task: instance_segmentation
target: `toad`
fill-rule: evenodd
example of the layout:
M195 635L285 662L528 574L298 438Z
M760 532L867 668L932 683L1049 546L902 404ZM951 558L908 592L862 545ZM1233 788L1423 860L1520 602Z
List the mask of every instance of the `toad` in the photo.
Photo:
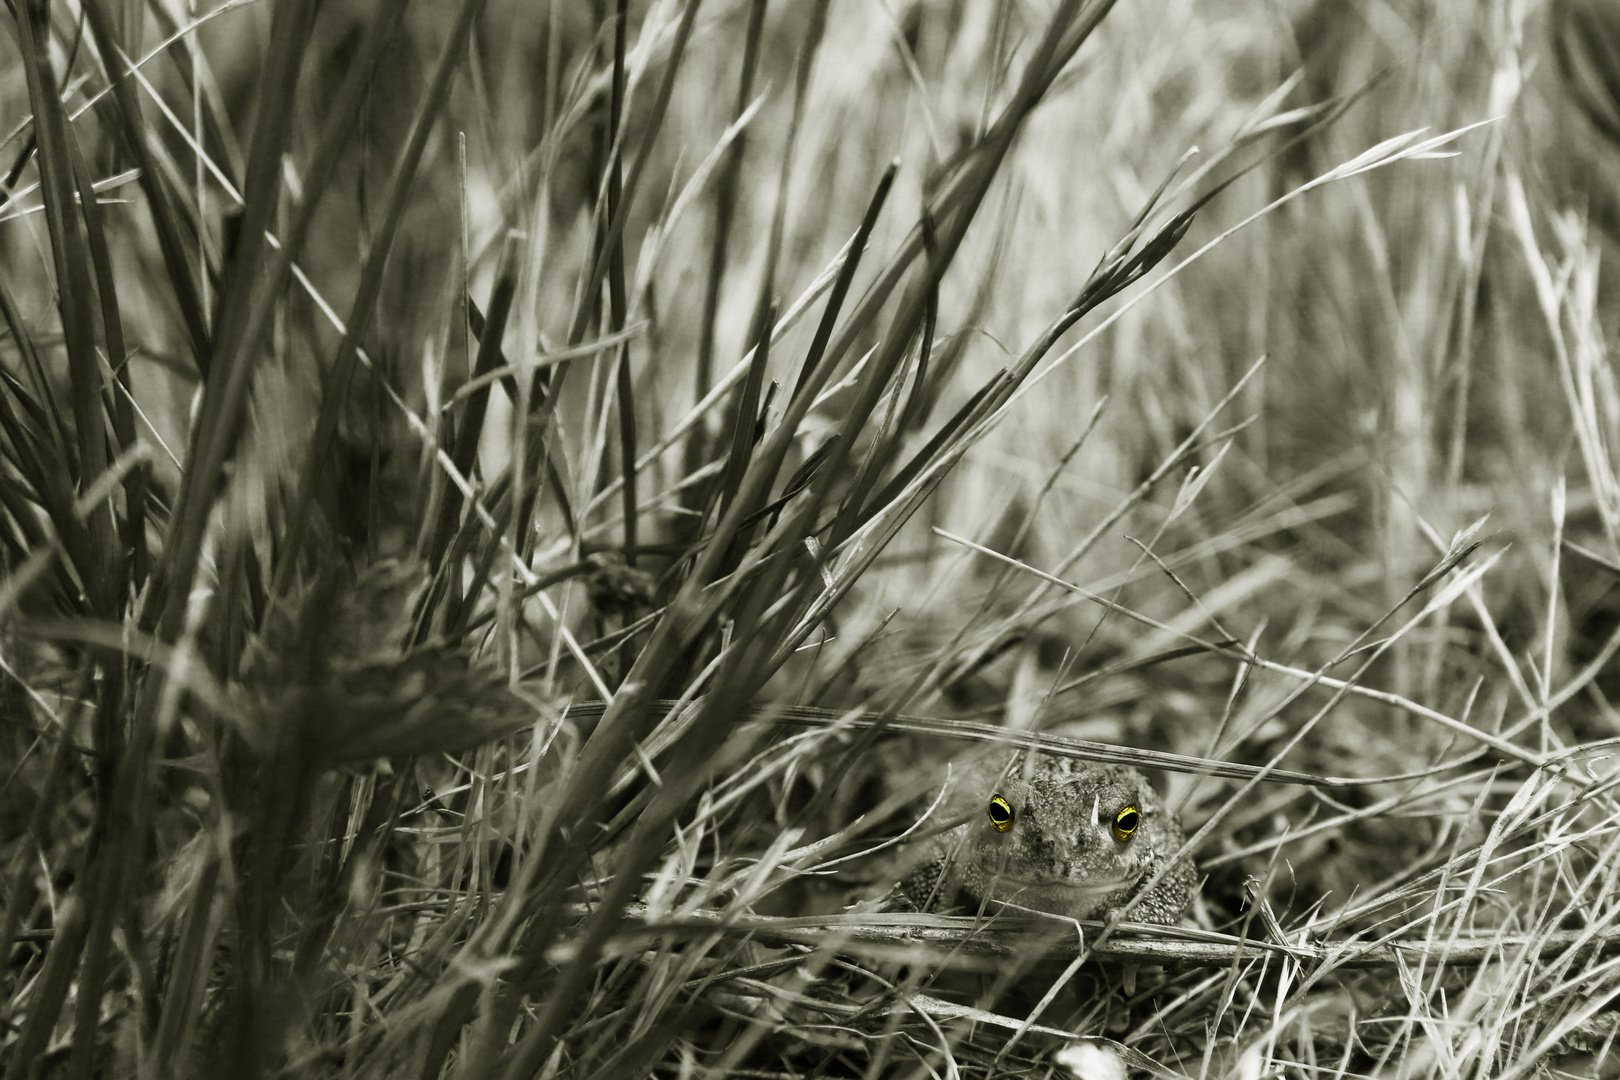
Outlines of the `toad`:
M993 901L1077 919L1109 919L1182 847L1183 833L1176 815L1163 804L1141 773L1127 766L1092 763L1044 753L1008 753L1002 750L970 755L956 762L935 820L963 822L916 845L902 864L899 907L928 912L978 911L984 901ZM1132 907L1125 917L1139 922L1176 923L1187 904L1198 876L1190 859L1182 855L1158 884Z

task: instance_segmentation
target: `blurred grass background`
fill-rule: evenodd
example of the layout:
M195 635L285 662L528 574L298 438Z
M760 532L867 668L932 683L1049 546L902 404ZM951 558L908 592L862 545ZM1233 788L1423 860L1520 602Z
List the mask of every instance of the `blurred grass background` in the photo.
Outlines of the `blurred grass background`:
M1620 398L1613 378L1614 288L1601 271L1620 227L1620 17L1608 0L952 2L325 3L11 0L0 55L3 522L5 1010L6 1075L918 1075L1045 1068L1047 1045L982 1026L871 1012L880 963L839 969L839 949L660 937L638 953L615 918L632 899L666 918L717 910L779 918L839 911L850 886L814 879L806 843L836 837L949 749L932 738L768 735L738 722L750 702L883 709L1039 729L1064 720L1103 742L1343 777L1387 777L1459 760L1478 773L1333 791L1271 784L1235 800L1236 785L1163 772L1208 874L1193 920L1223 932L1272 919L1302 935L1609 932L1615 817L1598 754L1617 734ZM1545 939L1492 965L1365 972L1173 969L1151 994L1101 990L1041 1019L1190 1074L1522 1075L1543 1060L1603 1073L1615 982L1601 951L1543 954ZM798 400L828 278L896 162L813 396ZM1068 311L1033 389L982 433L973 403ZM1144 210L1142 281L1101 303L1075 301ZM938 530L970 538L1159 622L1150 628L973 553ZM1382 143L1378 166L1288 199L1164 282L1168 269L1264 207ZM1350 678L1374 696L1239 662L1229 647L1165 657L1192 633L1296 670ZM1386 163L1394 137L1479 124L1424 159ZM707 693L707 710L684 729L661 723L651 700ZM889 485L912 459L951 469L931 492ZM784 317L813 296L750 369L772 301ZM106 95L115 43L146 64ZM1019 97L1047 42L1058 59L1033 99ZM1389 612L1444 578L1438 609ZM612 694L605 720L565 708ZM804 995L850 1006L821 1023Z

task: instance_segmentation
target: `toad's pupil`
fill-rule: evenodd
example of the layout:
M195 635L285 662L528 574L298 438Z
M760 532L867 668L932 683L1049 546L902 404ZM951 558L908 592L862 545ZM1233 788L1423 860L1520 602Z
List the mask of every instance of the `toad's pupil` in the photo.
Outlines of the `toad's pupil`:
M1128 807L1119 812L1116 816L1114 824L1114 835L1117 841L1125 841L1133 835L1139 824L1139 815L1136 809Z
M1002 796L996 795L990 800L987 811L990 822L995 829L1003 832L1010 828L1013 818L1013 811L1011 806Z

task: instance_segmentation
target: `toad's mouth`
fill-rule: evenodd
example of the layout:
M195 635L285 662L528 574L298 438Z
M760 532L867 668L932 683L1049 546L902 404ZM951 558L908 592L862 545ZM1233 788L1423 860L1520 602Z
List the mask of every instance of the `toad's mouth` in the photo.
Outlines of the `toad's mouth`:
M1128 887L1135 881L1136 877L1124 876L1105 878L1089 878L1083 881L1067 878L1047 876L1036 878L1025 878L1003 873L990 873L989 882L1000 891L1011 887L1021 890L1059 890L1066 894L1102 898Z

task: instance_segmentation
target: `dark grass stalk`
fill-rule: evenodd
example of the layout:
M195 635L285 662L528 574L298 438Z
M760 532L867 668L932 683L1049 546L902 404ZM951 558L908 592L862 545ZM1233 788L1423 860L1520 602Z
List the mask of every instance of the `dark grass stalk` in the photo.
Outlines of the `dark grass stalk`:
M131 815L112 798L98 798L82 880L76 882L76 895L90 904L83 960L77 976L74 1046L66 1070L70 1080L87 1080L91 1073L101 1022L101 1006L115 923L125 930L123 945L138 971L150 968L144 953L144 934L137 908L122 876L134 859L130 850L142 834L131 830ZM114 790L124 757L124 688L122 665L111 664L94 699L93 727L97 746L96 774L100 791Z
M167 277L183 319L198 372L207 380L212 366L213 348L207 328L208 322L191 269L173 201L173 192L164 184L133 80L129 76L129 62L120 37L106 11L107 0L89 0L82 8L112 87L117 107L117 120L123 143L140 170L140 183L152 216Z
M335 970L355 959L370 943L377 919L374 909L380 900L382 855L393 842L408 800L414 801L416 794L411 770L403 769L395 776L384 797L378 797L378 777L348 778L333 801L329 828L323 830L325 852L309 908L299 930L293 965L294 978L304 982L313 981L323 964ZM339 854L352 829L354 840L345 856ZM356 787L360 795L358 812L350 813ZM335 1001L321 1012L333 1016L340 1008ZM353 897L370 897L356 906Z
M776 323L777 308L774 303L767 307L760 322L749 370L740 391L734 414L731 442L721 483L719 505L722 517L731 508L751 460L756 439L757 417L762 388L769 359L771 337Z
M614 39L607 142L612 149L606 164L606 214L600 220L604 230L594 260L599 262L605 254L607 265L608 322L610 333L622 333L628 312L623 227L610 237L610 223L617 221L624 198L621 151L626 89L625 63L629 13L627 0L619 0L614 21ZM623 552L627 565L635 565L638 504L636 493L636 415L628 341L617 348L613 362L619 423L623 516ZM666 76L672 80L676 66L672 64ZM697 2L688 5L688 12L695 13Z
M859 557L840 566L838 575L804 612L795 631L778 645L776 660L783 664L819 624L830 614L906 523L922 506L943 481L947 467L957 462L982 434L982 429L973 431L989 413L989 403L994 393L1006 380L1004 372L992 379L983 395L963 415L962 427L969 435L957 439L935 470L920 481L914 480L909 488L884 508L889 511L868 538ZM929 685L929 680L923 679L905 697L912 699Z
M22 1080L42 1052L58 1019L84 945L86 924L83 897L75 894L64 898L60 911L55 917L53 933L42 970L38 972L34 989L35 997L11 1047L12 1055L5 1080ZM16 931L15 922L26 908L31 908L37 896L31 875L26 875L18 883L7 911L6 956L8 963ZM42 831L54 800L50 790L37 806L36 822ZM91 665L86 661L80 680L81 691L88 687ZM63 760L71 748L64 732L58 748ZM33 832L31 820L31 839L37 844L45 838L43 832ZM52 776L56 776L58 763L53 762Z
M136 450L132 383L114 273L92 178L75 139L69 143L86 232L86 240L95 275L108 362L113 379L122 385L123 393L113 391L109 411L120 454ZM129 590L140 592L150 567L145 535L147 471L143 465L128 470L124 477L125 511L122 519L121 556L115 587L120 595Z
M109 464L101 365L96 355L94 302L88 242L75 200L74 153L50 58L49 12L24 4L16 20L40 149L38 159L67 359L82 485L95 485ZM116 872L122 869L121 830L125 820L110 799L97 800L85 864L75 897L87 906L76 1002L75 1039L68 1063L68 1076L74 1080L88 1076L100 1021L100 1006L113 924L127 914ZM89 610L106 617L112 617L121 562L110 504L101 503L86 514L93 558L78 567ZM109 669L98 691L93 721L97 753L94 768L100 790L109 790L122 762L122 668ZM65 964L76 963L78 950L73 950Z
M78 480L85 488L95 483L108 466L100 365L96 355L95 330L96 318L87 238L76 206L71 137L50 57L50 26L48 12L23 4L16 19L39 146L38 161L56 279L57 297L71 381L70 391L80 469ZM90 609L104 616L112 615L114 566L108 562L116 554L115 531L109 506L101 506L88 513L88 538L96 554L78 566Z
M215 631L207 659L215 678L225 685L239 676L243 650L249 631L246 624L249 604L247 565L255 561L250 545L240 535L228 537L220 556L220 579L214 619Z
M896 444L892 451L898 451L898 441L921 420L926 396L930 363L939 314L939 292L937 284L929 296L920 337L918 355L911 378L911 387L892 437ZM937 261L937 243L932 224L925 214L922 223L922 233L925 255L930 266ZM878 478L874 472L873 482Z
M261 108L251 153L243 217L245 234L236 256L247 261L245 271L230 274L230 286L221 304L219 351L205 387L177 505L171 519L161 572L168 589L156 620L159 639L169 644L179 639L206 529L217 492L217 481L234 447L251 374L254 351L243 347L248 304L267 243L263 238L280 199L280 165L291 122L287 110ZM115 895L134 895L133 882L144 852L147 822L152 812L148 791L147 757L154 737L164 678L148 678L139 703L131 745L120 768L110 801L126 819L121 825L132 839L111 863L101 886ZM313 20L313 6L307 3L294 3L275 9L263 93L267 101L290 100ZM251 1023L255 977L261 967L255 952L261 937L248 926L242 936L242 965L236 972L229 1011L238 1018L226 1026L241 1034ZM251 1059L240 1039L227 1035L222 1053ZM256 887L248 887L244 897L251 905ZM98 922L99 942L105 942L104 924Z
M695 400L701 400L711 387L717 316L721 289L728 261L728 250L739 176L746 152L747 130L739 129L715 176L714 227L706 269L706 280L700 321L695 373ZM732 124L737 123L747 110L753 98L753 85L758 63L761 39L768 0L751 0L740 69L737 96L732 112ZM703 456L700 451L688 454L687 471L692 471ZM696 431L688 445L701 448L703 439Z
M778 262L782 248L795 153L802 125L813 66L825 29L828 0L818 0L811 10L796 56L792 107L780 168L770 230L766 242L765 264L760 274L750 334L756 345L745 381L737 393L730 421L731 445L720 487L719 518L723 523L734 508L744 479L754 462L754 447L759 441L761 423L760 400L771 339L777 319L777 304L774 293ZM747 540L746 525L740 523L724 541L724 556L716 569L719 577L735 572L742 558ZM777 453L757 498L762 505L786 451L785 446ZM758 509L745 503L743 522L754 520ZM853 249L849 258L858 257Z
M927 269L922 280L913 285L904 296L875 355L862 375L854 400L844 412L843 433L847 435L845 442L833 451L825 474L827 486L840 474L852 448L854 434L864 426L907 351L909 342L924 320L940 276L945 272L972 219L971 210L986 192L993 173L988 169L981 173L983 183L972 193L943 238L939 262ZM854 530L860 509L858 490L843 500L828 538L835 545L847 538Z
M41 566L40 571L52 570L50 593L64 597L75 595L69 568L58 562L59 538L49 537L37 518L38 504L31 499L23 484L17 482L12 470L23 471L6 446L3 450L6 463L11 467L5 472L6 482L0 484L0 502L9 516L7 523L10 527L2 534L18 564L25 564L31 555L48 554L48 564ZM4 396L0 396L0 428L15 419Z
M614 364L620 437L619 444L623 483L621 489L623 509L623 553L626 563L635 566L638 548L637 541L637 520L639 512L636 490L636 462L637 428L629 344L619 346Z
M896 371L888 409L882 423L877 429L843 500L844 507L855 511L856 520L860 519L860 510L878 479L897 453L905 433L905 417L920 400L921 381L926 372L930 344L937 320L940 274L935 271L936 251L931 224L925 216L923 227L928 270L927 279L933 283L928 292L919 333L918 358L912 367L910 395L903 399L906 379L903 359Z
M644 454L639 466L647 467L665 450L677 443L691 427L700 422L703 415L720 405L728 389L732 390L722 430L726 432L733 430L736 395L735 388L747 375L747 367L740 362L722 381L722 388L711 391L704 401L698 402L677 424L676 431ZM824 268L812 284L778 322L773 339L779 338L786 330L787 325L795 324L830 285L843 259L847 254L847 247ZM590 509L594 509L597 501L613 494L620 480L615 479L593 499ZM723 471L725 459L721 458L697 471L712 470ZM748 341L756 340L755 327L750 324ZM690 486L698 481L682 481L682 486ZM763 438L765 433L756 427L756 432ZM752 361L746 352L742 359Z
M830 293L824 311L804 360L790 400L801 395L823 357L855 274L899 168L899 161L891 161L880 178L851 246L850 254L841 268Z
M139 918L119 877L125 860L112 846L127 841L122 828L102 827L101 849L92 848L82 880L76 882L75 896L88 904L86 935L76 988L73 1044L67 1067L68 1080L87 1080L91 1076L100 1035L102 1002L114 924L121 924L131 936L139 933ZM121 704L116 698L97 703L105 715ZM133 955L139 956L141 947L138 937L125 938Z
M770 527L774 528L778 522L782 508L804 490L817 475L840 438L837 434L831 436L807 456L802 464L790 477L779 496L745 519L742 524L744 529L763 519L770 518Z
M496 508L491 517L499 528L487 536L483 536L483 523L471 514L452 551L452 565L460 567L464 558L482 536L484 540L472 579L473 583L446 622L446 639L452 641L464 641L467 627L485 590L494 585L495 564L506 559L506 551L500 539L510 533L511 519L510 515L511 503L507 501ZM497 611L492 607L489 613L493 619Z
M560 441L537 414L544 414L552 386L549 368L535 375L530 385L529 412L524 439L526 456L523 469L524 485L519 497L517 521L532 521L542 486L548 488L563 519L564 529L577 549L581 534L580 525L559 462L561 451ZM525 560L532 556L537 534L532 530L525 530L517 550ZM492 490L509 486L512 469L508 466L498 475ZM507 388L514 402L520 400L516 385ZM511 498L509 490L500 497Z
M210 967L205 958L210 954L217 930L211 914L219 896L217 890L222 865L217 857L208 856L191 892L179 932L179 943L173 954L163 995L159 1020L154 1034L150 1059L154 1075L185 1075L187 1060L204 1002L206 977Z
M214 362L205 385L162 565L165 588L158 635L168 643L177 641L220 475L235 447L259 341L247 339L251 313L250 305L269 247L265 237L280 199L280 167L290 131L290 109L261 107L250 151L236 272L231 273L217 323ZM306 0L298 0L277 9L273 20L261 101L269 102L291 101L313 22L313 5Z
M931 342L928 369L920 374L915 404L904 423L905 431L915 430L935 409L945 390L951 383L976 329L984 323L995 297L996 276L991 273L982 276L969 305L961 314L960 329L940 342ZM1013 215L1010 208L1016 205L1010 198L1003 206L998 218L996 235L986 265L1002 266L1007 256L1009 226ZM928 250L928 238L924 233L924 252Z
M476 615L476 606L489 582L489 572L503 550L498 538L509 532L513 517L513 470L509 465L488 485L486 496L491 518L499 527L491 537L483 537L483 523L469 517L452 549L452 561L465 554L482 537L486 540L478 572L474 576L475 587L464 598L458 613L447 622L449 639L459 640L464 632L485 624L494 614ZM552 442L531 431L526 434L526 455L518 520L531 520L534 505L542 483L549 487L564 519L564 528L570 537L578 537L572 507L556 464ZM561 578L547 575L521 589L520 598L527 598L590 569L589 563L578 563L575 570ZM525 543L516 547L520 557L526 559L532 554L533 530L525 530Z
M426 509L413 551L425 558L432 574L430 587L418 603L412 645L422 644L437 628L436 618L444 611L454 610L463 600L463 578L442 556L449 534L454 533L465 546L464 534L472 521L458 521L459 514L444 512L463 496L476 499L477 474L452 465L443 469L437 455L445 448L455 453L459 422L469 414L465 405L460 408L440 408L434 417L421 459L426 470ZM473 257L470 247L470 207L466 132L458 131L455 136L455 173L457 193L459 243L454 246L452 277L456 284L448 304L442 359L435 374L439 399L454 403L453 389L465 374L469 379L476 359L469 332Z
M794 91L788 129L783 149L770 230L766 243L765 263L760 275L752 323L751 339L757 342L770 333L775 321L775 284L784 234L794 161L803 122L813 65L824 34L828 5L827 0L817 0L811 10L796 57ZM751 421L758 404L757 393L752 404L745 407L743 399L739 398L734 430L740 430ZM728 483L724 489L734 499L736 489ZM858 248L852 247L849 259L859 259Z
M550 490L563 517L564 529L577 548L582 532L558 461L559 448L557 439L538 437L546 430L537 424L532 427L536 434L530 441L534 447L530 461L534 467L527 469L525 475L537 477L524 491L518 520L532 521L541 486L538 477L541 468L545 473L545 484ZM536 537L531 533L526 533L522 551L525 556L531 555Z
M11 203L17 185L23 171L32 160L37 150L37 141L32 128L32 117L25 122L29 129L28 136L19 150L11 166L6 170L4 178L0 185L0 209Z
M516 238L509 236L502 252L490 298L488 318L479 334L479 346L472 375L475 379L487 375L498 367L501 359L501 342L511 310L516 287L517 268L521 247ZM462 476L471 478L484 425L490 389L486 384L473 392L464 404L460 420L456 425L451 457L456 470ZM462 504L460 490L447 484L433 540L428 549L428 563L438 567L459 523Z
M711 579L724 544L720 540L704 549L669 613L657 626L585 749L569 780L569 793L561 797L564 810L551 825L553 830L572 832L588 827L628 741L624 726L631 722L644 723L653 703L647 688L661 681L678 656L736 592L751 566L761 563L763 554L789 537L802 536L809 519L810 504L802 504L749 558L718 595L703 597L697 582ZM591 849L585 844L554 841L555 831L543 834L530 859L545 860L546 873L533 891L518 899L526 911L538 913L514 951L518 964L510 976L513 988L497 1001L496 1027L502 1031L499 1018L517 1005L513 994L536 988L543 953L560 927L546 913L571 883ZM561 991L589 977L589 963L618 913L612 898L603 904L604 917L593 924L592 937L564 970L565 986L554 985L548 999L547 1026L557 1023L569 996ZM616 894L632 886L643 864L639 849L634 860L621 860L610 888ZM521 1062L555 1035L539 1027L542 1034L527 1036ZM720 536L727 539L736 533L741 510L735 505L722 522ZM738 624L737 640L753 641L754 629L746 623ZM789 563L780 558L773 564L779 574ZM688 773L678 773L684 791ZM562 849L553 855L552 842ZM661 666L652 670L650 659Z
M1467 238L1466 250L1468 255L1448 304L1452 312L1450 331L1450 362L1455 383L1451 440L1447 458L1446 483L1454 489L1462 480L1467 445L1468 409L1475 360L1474 337L1481 278L1485 271L1485 251L1493 225L1493 215L1483 212L1473 234ZM1504 133L1499 125L1490 131L1486 157L1489 166L1480 170L1472 205L1482 207L1495 206L1496 185L1499 175Z
M899 471L866 511L860 511L868 486L857 481L845 506L856 511L852 519L857 527L883 511L939 455L955 442L956 435L1004 404L1064 334L1085 315L1139 279L1166 257L1190 227L1195 209L1176 214L1140 251L1130 251L1138 230L1134 226L1082 288L1076 300L1059 316L1023 355L1011 371L1004 369L985 384ZM876 454L863 465L861 478L878 475L883 466ZM924 312L924 334L930 334L932 303ZM1149 212L1145 207L1136 224ZM891 448L897 448L898 431ZM931 230L924 229L925 242Z
M203 205L189 187L196 180L173 155L166 144L158 139L154 131L148 150L160 179L169 195L170 205L180 233L181 242L191 250L193 260L201 264L196 269L200 300L205 306L212 305L205 318L217 318L217 303L222 295L221 283L223 264L230 256L212 238L202 217ZM185 370L193 381L205 383L209 376L200 364ZM202 294L211 287L214 293L211 301ZM213 352L209 356L207 371L212 371Z
M109 798L102 804L128 840L108 848L94 861L80 894L91 897L89 936L81 979L79 1031L84 1038L70 1061L70 1075L88 1075L99 1010L101 984L114 914L132 893L128 885L142 856L147 816L145 757L151 741L159 680L149 680L130 752L119 762ZM165 551L171 589L159 629L168 641L177 639L213 495L213 484L234 441L234 415L239 412L247 383L246 364L229 354L206 386L197 435L183 480L178 518ZM288 121L285 110L262 109L256 135L245 222L254 229L241 251L252 259L263 246L263 235L278 198L281 149L286 140ZM294 82L311 21L311 6L294 4L278 9L272 31L269 70L265 92L272 100ZM116 53L107 27L101 24L100 11L92 11L92 24L110 64ZM222 322L229 328L233 313L242 309L228 294L222 309ZM253 274L240 274L233 279L233 290L252 288ZM227 335L227 348L237 344Z
M46 543L42 533L31 519L34 509L26 505L19 496L18 485L6 483L0 485L0 506L11 518L20 513L25 517L20 520L5 519L0 530L0 544L4 545L4 555L10 559L10 565L27 568L26 578L31 582L37 577L43 577L58 555L53 545ZM8 470L5 475L10 481L12 473Z

